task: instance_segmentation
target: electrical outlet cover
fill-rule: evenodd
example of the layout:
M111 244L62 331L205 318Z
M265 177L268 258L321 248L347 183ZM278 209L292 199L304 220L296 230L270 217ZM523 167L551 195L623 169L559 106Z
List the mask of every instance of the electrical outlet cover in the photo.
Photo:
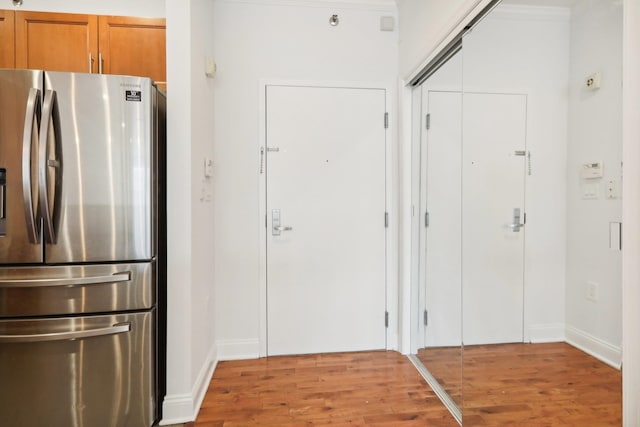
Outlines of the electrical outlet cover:
M589 90L595 90L600 89L601 85L601 77L600 73L595 73L585 78L585 87Z

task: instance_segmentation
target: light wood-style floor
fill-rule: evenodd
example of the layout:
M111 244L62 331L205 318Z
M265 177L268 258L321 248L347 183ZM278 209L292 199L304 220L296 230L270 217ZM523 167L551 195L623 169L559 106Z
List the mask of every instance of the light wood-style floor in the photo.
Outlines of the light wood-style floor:
M459 347L440 347L419 349L417 353L417 357L447 393L459 408L463 407L462 385L463 361L463 350L460 345Z
M455 421L427 385L407 358L395 352L374 352L275 357L254 360L223 362L218 364L197 420L185 427L283 426L287 427L333 425L338 426L458 426ZM464 348L465 370L463 422L465 426L524 426L529 427L556 426L621 426L621 373L567 344L516 344L468 347Z
M491 425L496 426L512 425L517 426L563 426L598 427L622 425L622 376L620 371L609 366L566 343L544 344L511 344L464 347L463 397L464 401L463 418L464 425L477 426Z
M194 427L276 426L289 427L330 425L337 426L446 426L458 425L428 386L408 359L396 352L374 352L274 357L244 361L220 362L217 367Z

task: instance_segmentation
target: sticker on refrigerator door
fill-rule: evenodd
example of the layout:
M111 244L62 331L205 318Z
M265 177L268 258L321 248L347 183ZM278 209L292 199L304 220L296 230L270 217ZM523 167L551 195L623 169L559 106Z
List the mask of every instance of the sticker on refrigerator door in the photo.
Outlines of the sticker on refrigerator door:
M142 102L141 101L141 91L135 90L127 90L125 91L125 95L126 101Z

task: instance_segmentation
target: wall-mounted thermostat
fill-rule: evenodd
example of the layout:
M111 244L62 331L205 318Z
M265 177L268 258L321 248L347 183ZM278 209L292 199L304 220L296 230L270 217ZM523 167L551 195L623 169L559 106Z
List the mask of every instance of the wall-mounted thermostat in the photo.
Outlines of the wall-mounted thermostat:
M582 166L580 175L582 179L594 179L603 177L603 162L593 162L589 163L584 163Z

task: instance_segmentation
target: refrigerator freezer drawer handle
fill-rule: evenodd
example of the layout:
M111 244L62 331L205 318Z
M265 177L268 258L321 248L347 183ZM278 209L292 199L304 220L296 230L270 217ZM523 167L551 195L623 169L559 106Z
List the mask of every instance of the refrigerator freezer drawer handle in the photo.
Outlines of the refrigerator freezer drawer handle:
M70 278L42 279L6 279L0 280L0 288L21 288L44 287L51 287L74 286L105 283L124 282L131 280L131 272L124 272L111 275Z
M5 203L6 197L5 199L6 191L5 193L6 188L6 184L3 179L6 173L4 169L0 169L0 173L3 178L0 178L0 219L5 219L6 217Z
M129 322L122 323L116 324L110 327L80 331L73 331L25 335L0 335L0 343L19 343L38 342L53 341L72 340L95 337L131 332L131 323Z

